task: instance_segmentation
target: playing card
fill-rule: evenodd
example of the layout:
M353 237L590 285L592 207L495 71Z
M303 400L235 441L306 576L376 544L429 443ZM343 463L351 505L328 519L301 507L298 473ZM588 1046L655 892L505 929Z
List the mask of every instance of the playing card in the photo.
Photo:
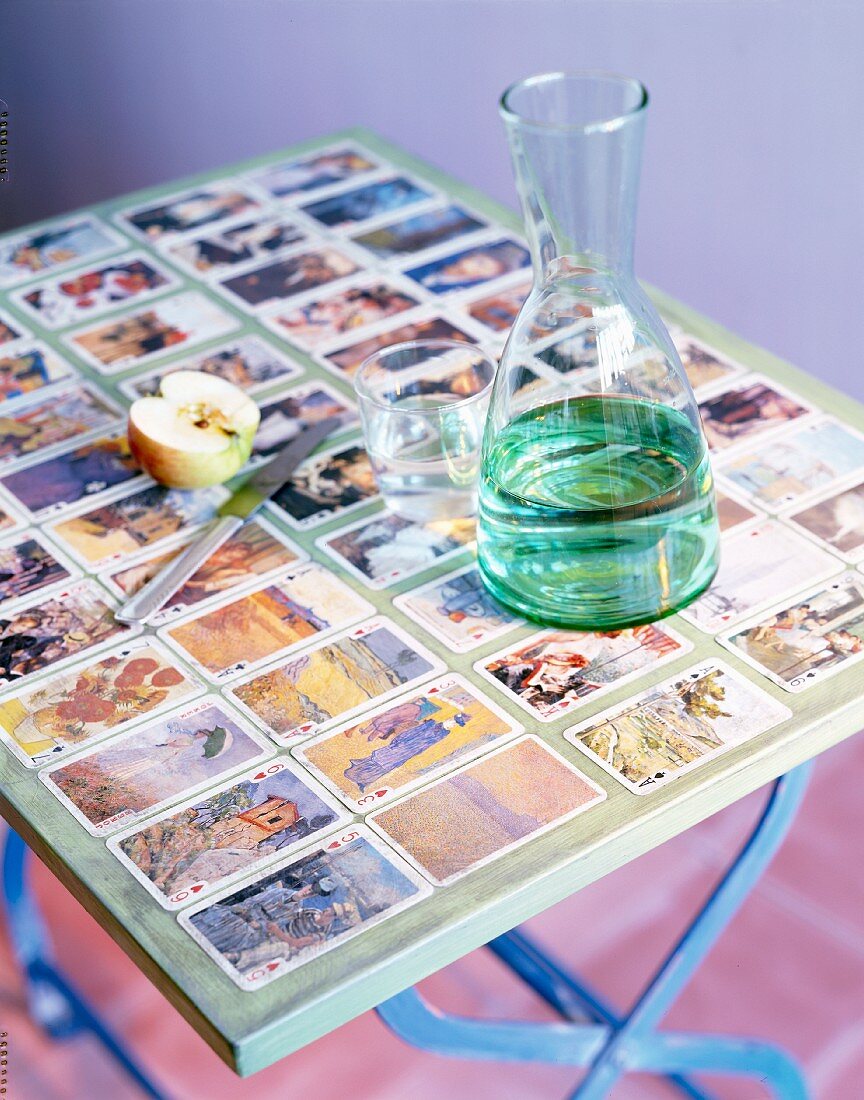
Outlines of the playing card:
M687 654L694 648L691 642L667 626L654 623L607 633L545 630L482 659L474 665L475 670L540 721L552 721L576 709L586 699L594 699Z
M485 587L475 564L471 564L433 580L417 589L394 598L394 605L454 652L467 652L513 629L524 621L512 615L493 599Z
M97 325L74 330L62 337L74 353L101 373L109 375L151 362L156 359L225 335L239 327L239 323L202 294L195 292L185 292L169 296L101 321Z
M784 521L789 523L797 530L850 561L858 562L864 559L864 481L859 480L854 484L840 488L836 488L812 501L804 507L784 515Z
M76 377L78 373L72 366L44 343L36 342L23 344L16 342L13 349L0 344L0 402L6 402Z
M284 300L355 274L362 269L359 264L341 243L338 248L328 245L312 249L305 247L288 255L218 281L214 286L241 308L255 312L282 304Z
M607 798L605 791L535 736L529 735L495 749L422 790L372 814L366 821L436 885L445 886L567 821Z
M226 594L277 575L290 565L306 559L308 555L262 517L250 520L216 550L198 570L170 597L161 610L147 620L153 626L182 616L193 609L199 610L223 599ZM122 601L128 599L190 544L189 536L185 536L163 551L123 565L101 579Z
M122 248L126 243L120 235L92 215L85 215L63 218L46 224L35 230L31 228L22 232L5 235L0 239L0 287L7 287L32 280L44 273L57 272Z
M288 654L313 640L317 640L370 615L374 609L343 582L319 565L309 564L287 572L279 579L236 598L223 605L161 630L160 635L182 653L192 665L214 682L222 682L259 667L266 662Z
M407 256L448 243L455 238L487 228L487 223L478 216L455 204L451 204L390 222L352 237L353 242L369 251L380 260L385 261L402 256Z
M250 462L255 463L264 461L277 453L304 428L329 417L335 420L333 432L357 425L358 420L355 405L326 383L313 381L282 391L279 396L260 403L261 419L255 437Z
M0 415L0 468L31 461L38 451L41 459L62 449L62 445L73 439L80 441L91 438L104 430L118 426L121 410L114 402L88 383L76 383L59 388L47 396L40 395L14 407L5 415Z
M433 891L419 875L361 826L346 827L316 848L300 856L292 855L243 886L232 887L208 901L178 914L179 923L242 990L253 991L427 897Z
M340 723L337 728L296 747L293 754L350 807L361 813L403 794L476 757L503 740L524 732L504 711L460 677L448 675L409 695L401 694L399 698L375 709L348 725Z
M332 351L318 354L315 358L324 366L342 377L353 375L362 362L375 352L396 343L410 341L443 339L476 344L478 339L442 316L434 315L404 324ZM430 350L430 355L436 354Z
M716 639L761 673L790 692L799 692L847 668L864 657L864 578L847 573L833 582L822 585L778 610L766 613Z
M0 350L4 353L9 350L8 345L31 339L32 333L23 324L4 310L0 310Z
M736 377L744 373L746 368L692 335L674 328L670 332L692 389L701 393L705 388Z
M258 187L278 199L301 197L314 190L340 184L379 168L379 164L364 150L352 145L344 145L318 151L275 164L250 174L249 179Z
M357 285L345 286L337 290L294 305L278 309L261 318L262 322L278 336L307 351L326 343L350 338L391 317L420 305L419 299L389 279L375 277Z
M734 747L793 717L791 711L722 662L711 660L689 669L565 731L567 739L635 794L647 794Z
M158 394L161 379L176 370L197 370L223 378L251 394L276 383L293 379L302 372L302 368L260 337L252 335L243 335L218 347L122 381L118 388L133 401L140 397Z
M721 534L758 519L763 521L766 517L763 512L758 511L729 493L715 486L715 497Z
M0 616L0 682L15 682L49 667L53 670L89 650L134 633L139 629L119 623L114 617L116 605L93 580L83 580L47 594L37 593Z
M316 540L316 545L335 560L348 572L373 589L386 588L444 562L471 545L475 539L475 522L472 518L417 523L388 512L381 512L369 519L364 519Z
M153 639L138 637L98 659L85 660L60 673L42 677L35 683L0 696L0 737L27 767L36 767L89 746L147 718L152 718L203 692L203 684L179 666L175 658Z
M121 226L148 241L156 243L171 241L179 234L187 233L226 219L258 211L262 205L255 195L236 181L223 181L202 185L121 213L115 218Z
M39 772L39 777L91 835L104 835L208 787L225 776L264 760L272 750L271 745L215 695L207 697L121 734L75 757Z
M303 529L317 525L339 514L347 513L378 499L378 490L373 470L364 447L358 442L317 452L298 465L288 481L271 498L266 506L295 528Z
M427 679L445 671L444 664L388 619L376 617L327 640L311 646L276 666L242 680L225 691L234 703L279 743L287 744L345 721L376 703L408 690Z
M465 303L462 306L473 320L499 337L504 337L508 333L531 289L530 280Z
M531 266L530 254L524 244L511 238L502 238L493 241L475 245L420 264L405 271L406 275L432 294L440 295L474 288Z
M66 548L71 556L94 572L99 572L107 566L146 549L153 549L179 533L191 534L214 518L219 507L228 497L228 490L221 486L191 491L168 489L161 486L150 486L64 517L52 523L48 528L52 538Z
M809 420L789 430L780 438L756 443L753 448L719 463L717 471L763 506L775 510L796 504L811 494L856 473L864 473L864 435L833 419Z
M330 229L353 225L386 215L432 198L435 194L427 187L403 175L395 175L388 178L368 182L301 206L303 213Z
M754 375L749 375L742 379L733 381L727 388L701 400L699 406L703 426L710 450L715 453L722 453L749 443L757 437L761 440L767 433L776 431L811 413L813 407L772 380Z
M137 305L157 295L179 286L180 279L150 256L140 253L128 253L108 261L103 261L95 266L42 280L14 293L10 297L15 304L45 329L59 329L99 316L133 302Z
M15 530L21 529L30 521L10 503L0 497L0 535L6 536Z
M107 847L162 906L174 910L189 902L200 899L284 857L286 850L309 845L321 832L346 824L351 817L291 762L283 758L263 762L240 777L225 781L205 795L197 795L165 814L108 840Z
M265 260L280 254L293 245L304 240L307 235L291 214L266 212L242 223L219 226L202 235L180 240L167 248L167 254L175 264L195 277L213 278L227 274L242 264Z
M127 487L148 481L132 455L124 431L115 431L70 450L26 465L0 477L0 485L37 520L43 520L71 505L121 486Z
M680 612L681 616L705 632L713 634L752 614L778 603L805 587L838 572L842 568L839 561L777 522L768 521L730 532L724 539L719 571L708 591L689 607Z
M80 577L80 571L54 547L49 543L41 532L35 529L30 529L0 540L0 613L7 614L10 606L37 591L47 594L48 590L67 585L70 579Z

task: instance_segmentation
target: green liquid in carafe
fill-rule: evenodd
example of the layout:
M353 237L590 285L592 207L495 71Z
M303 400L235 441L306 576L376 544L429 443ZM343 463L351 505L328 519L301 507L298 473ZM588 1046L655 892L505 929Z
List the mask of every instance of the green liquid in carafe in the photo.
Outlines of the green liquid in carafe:
M694 600L710 583L717 569L717 520L710 466L703 438L684 413L664 404L629 397L589 395L536 407L517 416L490 441L484 458L480 489L478 543L480 571L491 592L511 610L546 624L584 630L618 629L670 615Z

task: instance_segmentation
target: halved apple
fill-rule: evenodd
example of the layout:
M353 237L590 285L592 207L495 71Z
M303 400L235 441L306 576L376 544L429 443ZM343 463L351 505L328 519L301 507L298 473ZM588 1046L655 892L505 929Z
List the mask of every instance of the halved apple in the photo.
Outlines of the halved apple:
M165 376L161 381L159 395L137 399L129 409L128 438L131 451L142 468L161 484L173 488L199 488L222 483L237 473L249 457L260 417L257 404L235 385L215 376L199 371L178 370Z

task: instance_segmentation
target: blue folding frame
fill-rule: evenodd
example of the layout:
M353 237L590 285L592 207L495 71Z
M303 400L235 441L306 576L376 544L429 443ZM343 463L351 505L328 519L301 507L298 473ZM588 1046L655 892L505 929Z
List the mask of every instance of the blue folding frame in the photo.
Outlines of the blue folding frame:
M750 1039L655 1030L663 1017L760 878L789 831L805 791L811 768L808 762L777 780L746 844L629 1011L620 1013L517 929L493 940L486 946L563 1017L560 1024L467 1019L442 1012L427 1004L413 987L377 1006L378 1015L395 1034L419 1049L454 1057L492 1061L548 1063L584 1067L587 1071L571 1100L602 1100L622 1075L632 1071L653 1072L667 1077L682 1095L698 1100L712 1100L712 1094L687 1075L697 1071L757 1078L781 1100L808 1100L806 1081L792 1059L777 1046ZM167 1100L132 1056L56 968L42 917L30 888L27 866L28 847L10 827L5 834L2 862L2 898L13 948L24 977L30 1014L53 1039L66 1039L85 1031L97 1038L150 1098Z
M379 1005L377 1012L391 1030L412 1045L439 1054L485 1060L549 1063L585 1067L587 1071L571 1100L601 1100L627 1071L649 1071L667 1076L683 1095L709 1100L711 1094L684 1074L699 1071L757 1078L781 1100L808 1100L807 1084L793 1060L781 1048L751 1039L656 1031L656 1027L758 881L788 833L807 786L812 764L804 764L776 781L762 813L747 842L631 1009L619 1015L596 993L541 950L519 929L490 942L489 949L531 987L567 1021L560 1024L474 1020L443 1013L428 1005L412 988Z

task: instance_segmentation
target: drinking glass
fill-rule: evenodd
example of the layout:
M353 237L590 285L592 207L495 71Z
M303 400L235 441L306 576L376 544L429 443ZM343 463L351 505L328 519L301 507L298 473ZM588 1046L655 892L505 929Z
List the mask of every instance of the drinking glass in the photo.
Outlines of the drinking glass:
M354 382L364 429L366 446L379 488L388 507L399 515L420 522L470 516L475 510L483 429L496 368L495 362L475 346L450 340L416 340L384 347L365 360L356 373Z

